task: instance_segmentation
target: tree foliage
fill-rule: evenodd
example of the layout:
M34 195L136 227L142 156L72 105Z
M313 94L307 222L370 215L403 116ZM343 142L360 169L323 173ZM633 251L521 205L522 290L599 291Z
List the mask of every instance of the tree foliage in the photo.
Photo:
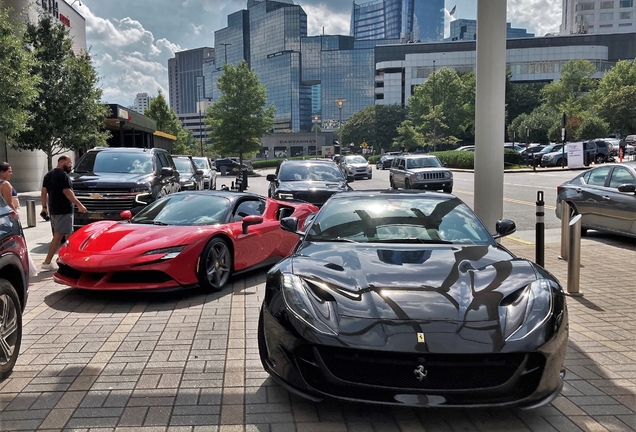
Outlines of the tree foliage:
M506 117L508 125L507 130L510 130L514 120L523 114L530 114L535 109L541 105L541 90L547 85L543 83L517 83L511 81L511 73L508 71L506 81ZM514 137L509 133L507 140L511 141ZM517 142L520 137L516 136ZM517 129L513 126L512 130Z
M542 95L545 103L549 106L563 112L562 105L569 102L570 106L574 108L571 113L573 115L585 108L586 103L589 97L589 92L595 88L597 82L592 78L596 72L596 68L594 64L588 60L579 59L575 59L567 62L561 69L560 74L560 79L545 86L542 90Z
M583 120L580 126L577 131L576 140L587 140L607 136L609 129L609 125L602 119L598 117L593 116L589 116Z
M594 95L599 116L607 122L611 131L620 133L624 135L636 133L636 62L632 61L620 61L611 69L610 69L600 81L597 90Z
M25 27L21 22L15 23L10 20L9 9L0 7L0 90L0 133L7 138L11 138L24 131L31 116L28 108L37 95L37 86L39 82L39 75L31 73L35 62L33 52L23 48Z
M406 118L407 110L399 105L372 105L357 112L349 119L343 127L343 141L346 143L352 143L359 145L364 142L371 146L378 152L380 149L389 150L394 140L398 135L397 128Z
M38 95L31 103L29 109L32 116L27 123L27 128L16 137L16 148L23 150L41 150L47 154L48 168L52 168L52 160L54 156L69 150L77 151L95 146L104 145L109 134L104 128L104 121L108 114L108 108L100 102L102 91L97 85L98 77L91 63L90 54L83 52L76 55L72 49L72 43L67 30L62 24L54 23L50 16L42 16L38 24L29 24L25 35L28 45L32 48L36 60L31 69L31 74L42 78L38 84Z
M208 109L205 122L210 132L212 147L215 152L222 155L238 155L242 164L243 155L257 153L261 149L260 138L273 127L275 107L271 106L265 109L267 100L266 89L260 82L256 73L249 68L247 62L243 61L235 66L228 63L223 66L223 74L218 78L217 86L221 93L219 100Z
M195 151L193 152L194 137L190 131L184 130L174 110L169 107L163 94L160 88L158 90L158 95L150 101L149 107L145 110L144 114L155 121L157 125L157 130L169 134L174 135L177 139L173 145L172 154L199 154Z
M393 149L399 149L407 151L413 151L424 144L424 138L422 135L413 124L412 120L405 120L397 129L398 135L393 141Z

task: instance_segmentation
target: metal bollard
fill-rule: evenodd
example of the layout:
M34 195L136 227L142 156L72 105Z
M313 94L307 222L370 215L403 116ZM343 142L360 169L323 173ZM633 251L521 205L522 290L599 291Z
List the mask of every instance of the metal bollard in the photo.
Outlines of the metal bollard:
M34 200L27 200L26 204L27 212L27 226L30 227L35 227L36 225L36 201Z
M580 271L580 264L581 222L581 216L580 214L573 217L569 225L569 248L568 271L567 291L569 296L582 296L583 294L579 293Z
M249 189L248 188L248 172L249 171L245 170L241 173L243 174L242 180L243 184L243 190Z
M535 259L536 263L543 267L544 265L545 235L545 225L544 218L545 214L544 209L544 191L537 191L536 212L536 219L535 242Z
M566 201L562 201L561 204L561 254L558 258L563 260L568 261L569 233L569 227L570 221L571 209L569 205Z

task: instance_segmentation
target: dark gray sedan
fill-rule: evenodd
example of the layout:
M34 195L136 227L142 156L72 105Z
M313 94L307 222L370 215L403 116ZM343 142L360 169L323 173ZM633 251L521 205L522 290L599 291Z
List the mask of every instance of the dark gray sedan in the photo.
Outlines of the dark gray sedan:
M572 214L582 214L582 235L589 229L593 229L632 237L636 238L636 160L621 164L606 164L584 172L557 187L556 217L561 218L563 200L572 207Z

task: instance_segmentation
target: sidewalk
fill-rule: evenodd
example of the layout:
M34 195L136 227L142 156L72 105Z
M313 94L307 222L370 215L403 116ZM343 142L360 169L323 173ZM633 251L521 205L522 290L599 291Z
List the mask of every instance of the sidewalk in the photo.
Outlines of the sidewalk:
M32 279L30 299L24 317L23 347L13 375L0 384L0 430L179 432L216 432L255 431L262 432L309 431L323 432L461 431L635 431L636 423L636 255L633 241L592 234L582 240L581 297L567 297L570 317L570 339L566 362L566 382L562 394L550 405L534 410L420 410L326 401L318 405L291 395L271 381L263 371L257 352L256 331L258 311L264 294L264 271L236 278L223 292L206 295L195 291L164 294L99 293L67 289L52 282L50 271ZM23 230L37 265L41 263L51 240L50 226L37 216L37 226ZM558 234L546 232L545 267L567 287L567 263L558 259L560 247ZM519 232L501 242L519 257L534 259L533 233ZM26 209L20 215L26 226Z

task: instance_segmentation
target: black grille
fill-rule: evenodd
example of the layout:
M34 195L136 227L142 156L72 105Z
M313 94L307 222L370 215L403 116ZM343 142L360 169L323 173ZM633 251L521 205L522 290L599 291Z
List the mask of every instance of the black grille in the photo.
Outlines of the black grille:
M63 276L74 279L78 279L81 277L82 273L81 271L76 270L69 266L64 264L60 264L59 266L58 273Z
M422 173L418 173L417 175L419 179L427 180L440 179L444 179L445 177L444 173L442 172L424 172Z
M135 204L135 197L117 198L92 198L76 194L79 201L86 207L88 211L119 211L131 209Z
M296 199L305 201L315 205L322 205L336 192L314 192L310 193L294 193L294 198Z
M318 349L320 356L331 373L340 380L352 383L389 388L435 390L470 390L498 387L510 380L526 358L526 354L486 354L482 355L468 354L406 354L362 351L322 347ZM416 373L417 368L424 376L421 381L416 378L421 374Z
M113 273L109 280L110 283L120 283L124 284L139 283L162 283L172 280L165 272L148 270L146 271L121 271Z

